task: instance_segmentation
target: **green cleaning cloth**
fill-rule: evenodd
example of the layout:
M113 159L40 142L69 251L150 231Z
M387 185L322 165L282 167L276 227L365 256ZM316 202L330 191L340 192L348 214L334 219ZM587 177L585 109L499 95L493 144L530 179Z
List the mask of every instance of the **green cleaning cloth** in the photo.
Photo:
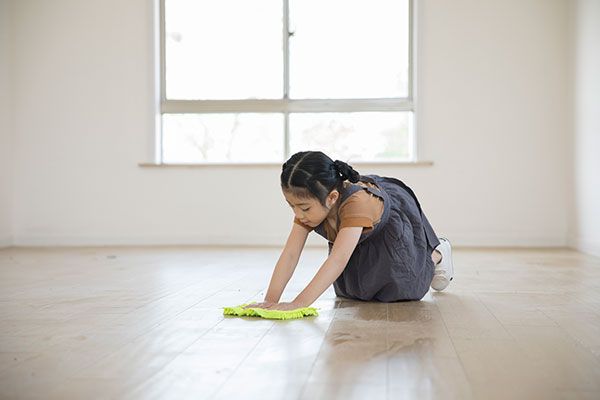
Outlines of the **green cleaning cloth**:
M262 308L242 308L253 303L246 303L235 307L223 307L224 310L223 315L250 316L260 317L268 319L290 319L301 318L307 316L317 316L318 313L315 307L307 307L290 310L273 310Z

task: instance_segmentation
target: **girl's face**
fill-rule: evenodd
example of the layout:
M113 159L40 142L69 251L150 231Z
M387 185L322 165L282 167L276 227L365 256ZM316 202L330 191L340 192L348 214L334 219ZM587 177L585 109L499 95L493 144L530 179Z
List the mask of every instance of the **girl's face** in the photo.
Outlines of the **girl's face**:
M336 203L339 197L339 192L335 189L326 197L326 205L331 208L324 207L315 197L307 198L300 198L293 195L292 193L285 191L283 193L286 200L294 212L295 216L303 223L309 226L314 227L318 226L321 222L327 218L329 214L333 212L335 203Z

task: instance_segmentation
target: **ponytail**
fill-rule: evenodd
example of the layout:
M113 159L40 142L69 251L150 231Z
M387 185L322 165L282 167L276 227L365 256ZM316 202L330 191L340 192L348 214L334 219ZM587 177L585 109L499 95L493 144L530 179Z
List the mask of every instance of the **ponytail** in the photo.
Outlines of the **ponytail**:
M342 181L346 180L350 180L350 182L354 183L358 182L360 178L360 174L356 171L348 164L339 160L334 161L335 169L340 173Z

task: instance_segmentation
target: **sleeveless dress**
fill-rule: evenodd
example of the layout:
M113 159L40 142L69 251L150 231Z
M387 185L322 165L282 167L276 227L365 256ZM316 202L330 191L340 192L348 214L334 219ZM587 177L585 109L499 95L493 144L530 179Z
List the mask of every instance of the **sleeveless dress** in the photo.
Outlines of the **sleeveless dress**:
M438 238L422 210L417 197L411 189L398 179L371 174L360 176L360 181L374 183L377 188L353 184L343 189L340 200L341 204L351 195L359 190L367 190L383 200L384 206L380 221L373 228L363 233L344 270L334 283L334 289L337 296L359 300L387 302L419 300L428 292L434 273L435 267L431 257L434 248L440 243ZM313 229L328 241L328 253L330 254L334 243L329 241L324 226L325 221Z

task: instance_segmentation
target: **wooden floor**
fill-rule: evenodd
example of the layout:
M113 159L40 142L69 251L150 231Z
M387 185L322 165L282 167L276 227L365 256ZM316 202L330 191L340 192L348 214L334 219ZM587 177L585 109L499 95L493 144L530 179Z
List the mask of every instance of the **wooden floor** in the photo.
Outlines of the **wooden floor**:
M394 303L359 302L337 298L330 287L315 304L321 315L300 320L280 321L222 316L222 307L263 299L279 249L170 247L98 248L0 249L0 399L370 399L600 399L600 259L567 250L455 250L455 278L445 292L429 292L422 301ZM326 249L307 249L282 299L289 302L310 280L326 256Z

